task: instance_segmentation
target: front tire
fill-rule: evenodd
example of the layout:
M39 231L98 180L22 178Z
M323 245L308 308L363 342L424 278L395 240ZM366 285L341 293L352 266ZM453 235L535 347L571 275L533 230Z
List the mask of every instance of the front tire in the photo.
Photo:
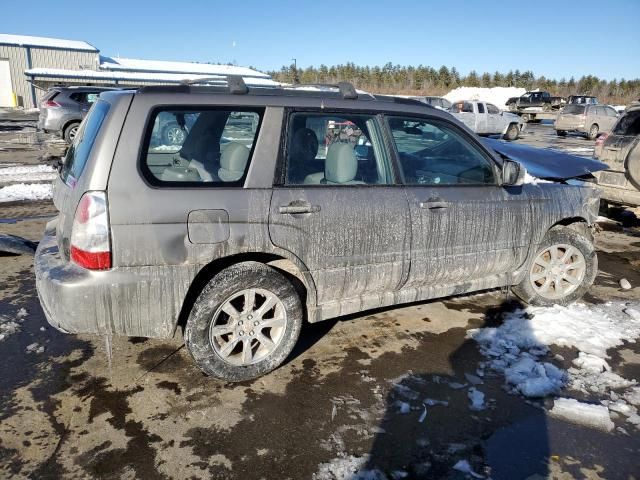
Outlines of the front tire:
M294 287L281 273L266 265L255 262L245 262L226 268L212 278L200 294L191 311L185 330L185 343L194 361L207 375L234 382L252 379L272 371L284 362L295 346L301 329L303 314L302 304Z
M562 137L566 137L567 133L566 131L562 130L556 130L556 132L557 136Z
M559 226L548 231L527 268L525 276L521 282L512 289L517 296L529 304L538 306L565 305L571 304L582 297L593 283L597 272L597 257L593 243L584 235L571 228Z
M514 123L510 124L503 138L506 140L512 141L516 140L519 136L520 130L518 125Z
M597 138L599 131L599 127L597 124L593 124L590 128L587 134L587 138L590 140L594 140Z

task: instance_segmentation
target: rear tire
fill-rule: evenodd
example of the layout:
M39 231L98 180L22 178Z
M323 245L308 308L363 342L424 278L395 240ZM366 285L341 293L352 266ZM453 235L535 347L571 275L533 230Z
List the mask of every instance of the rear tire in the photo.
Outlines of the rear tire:
M295 346L301 329L303 314L301 301L293 285L280 273L267 265L256 262L244 262L224 269L210 280L198 297L188 318L185 330L185 343L197 366L208 375L221 379L235 382L253 379L274 370L284 362Z
M503 137L506 140L512 141L516 140L519 136L520 131L519 126L515 123L511 123L513 124L510 124L506 132Z
M543 108L542 106L544 112L549 112L553 109L552 108L551 104L547 103L543 104Z
M593 124L590 128L587 134L587 138L590 140L594 140L597 138L599 131L599 127L597 124Z
M556 132L557 136L562 137L566 137L567 133L566 131L562 130L556 130Z
M78 122L74 122L70 124L64 129L63 135L63 139L69 144L73 143L73 139L74 140L78 130L80 123Z
M521 299L529 304L538 306L565 305L571 304L582 297L593 283L597 272L597 257L593 243L578 231L568 227L558 226L548 231L526 269L525 277L520 283L512 288L513 292Z

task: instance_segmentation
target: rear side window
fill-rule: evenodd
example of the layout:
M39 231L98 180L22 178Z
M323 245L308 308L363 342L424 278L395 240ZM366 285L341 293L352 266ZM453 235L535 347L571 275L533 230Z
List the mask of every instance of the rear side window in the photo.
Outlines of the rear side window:
M480 103L477 104L478 108L478 113L485 113L484 104Z
M613 133L616 135L640 135L640 110L626 113L621 117L614 128Z
M585 111L585 106L583 105L571 104L572 105L567 105L564 109L562 113L567 114L575 114L580 115L584 113Z
M223 186L242 186L251 160L264 109L240 109L222 108L192 109L171 108L156 110L153 114L147 130L145 145L142 155L142 170L149 182L156 185Z
M100 129L108 113L110 106L107 102L99 101L93 105L86 118L81 125L72 145L68 149L63 167L61 171L61 178L69 186L74 187L81 175Z
M455 102L452 107L452 111L455 113L473 113L473 105L469 102Z

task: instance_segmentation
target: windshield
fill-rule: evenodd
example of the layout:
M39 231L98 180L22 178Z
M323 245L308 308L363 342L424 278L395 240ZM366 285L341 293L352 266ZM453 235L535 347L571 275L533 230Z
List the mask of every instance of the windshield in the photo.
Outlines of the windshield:
M61 179L68 185L73 188L82 173L98 133L110 107L108 103L103 101L99 101L94 104L80 128L73 143L68 149L63 166L61 170Z
M573 104L571 105L567 105L562 112L564 114L577 114L579 115L584 114L585 110L585 106L583 105L579 105Z

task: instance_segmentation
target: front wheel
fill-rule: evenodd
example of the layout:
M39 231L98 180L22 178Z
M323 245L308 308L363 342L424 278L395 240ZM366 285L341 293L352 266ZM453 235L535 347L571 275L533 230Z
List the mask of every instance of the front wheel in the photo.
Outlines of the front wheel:
M520 130L518 125L514 123L509 126L505 134L504 135L504 139L511 141L516 140L519 136Z
M201 292L192 309L185 330L185 343L196 364L207 374L227 381L242 381L258 377L271 371L283 363L295 346L301 329L303 312L300 299L294 287L281 273L266 265L255 262L245 262L227 268L216 275Z
M556 132L557 136L561 137L565 137L567 134L567 132L563 130L556 130Z
M587 138L591 140L595 140L597 138L599 131L599 127L597 124L593 124L590 128L587 134Z
M527 303L540 306L567 305L581 298L593 283L597 272L597 257L593 243L584 235L573 229L566 227L555 227L547 232L527 270L524 278L519 284L513 287L514 293Z

